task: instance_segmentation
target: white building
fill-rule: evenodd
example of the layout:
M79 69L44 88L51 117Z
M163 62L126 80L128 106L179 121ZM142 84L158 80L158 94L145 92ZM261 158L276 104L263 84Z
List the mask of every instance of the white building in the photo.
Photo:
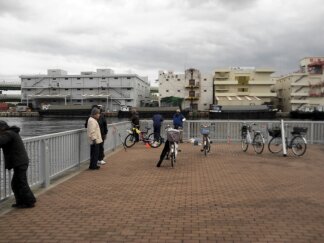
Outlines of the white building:
M186 70L184 74L176 73L172 71L164 72L166 71L159 71L159 75L158 79L159 85L159 101L161 106L161 99L172 96L175 97L183 98L182 108L190 108L190 107L194 110L209 110L209 105L213 103L213 84L212 75L205 74L201 74L199 70L191 68Z
M215 102L219 105L225 106L250 105L258 105L267 104L271 102L271 98L276 96L276 93L271 91L271 88L275 83L273 79L270 76L274 71L268 68L255 68L233 67L231 68L219 68L214 71L213 77L215 88Z
M104 106L106 110L117 111L123 106L129 106L133 107L140 106L141 102L150 97L150 86L147 77L141 77L135 74L114 74L113 70L109 69L99 69L95 72L83 72L79 75L68 75L66 71L58 69L49 69L46 75L21 75L21 88L22 102L33 105L34 108L41 108L41 106L50 104L55 105L66 105L99 104Z
M324 110L324 76L323 72L324 66L324 57L304 57L300 62L300 66L298 71L288 75L278 78L276 82L275 89L277 93L278 98L279 108L286 112L298 110L305 111L311 111L315 109L322 111Z

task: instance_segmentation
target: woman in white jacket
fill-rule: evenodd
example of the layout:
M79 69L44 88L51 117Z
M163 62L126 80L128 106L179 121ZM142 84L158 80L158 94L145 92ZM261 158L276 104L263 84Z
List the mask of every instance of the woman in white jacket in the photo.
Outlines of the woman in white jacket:
M93 170L98 169L101 167L97 165L99 154L99 144L103 142L101 135L100 128L98 122L98 120L100 116L100 110L96 108L93 108L91 112L91 116L88 120L87 127L87 134L89 139L90 147L90 162L89 169Z

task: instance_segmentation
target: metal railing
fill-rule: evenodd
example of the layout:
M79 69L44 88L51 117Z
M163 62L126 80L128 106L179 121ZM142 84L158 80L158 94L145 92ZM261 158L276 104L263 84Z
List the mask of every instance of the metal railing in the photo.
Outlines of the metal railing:
M267 142L271 139L268 133L267 129L273 126L280 126L280 120L276 121L271 120L267 121L253 120L216 120L186 120L183 125L183 139L197 138L201 138L200 127L202 124L206 124L210 125L210 132L209 136L212 141L221 143L224 142L241 142L241 129L242 123L255 123L257 128L262 132ZM306 127L308 128L308 133L304 136L309 144L324 144L324 121L294 121L288 120L283 123L289 124L289 128L292 129L293 126ZM164 120L161 130L161 136L166 137L164 133L165 127L168 124L172 126L172 120ZM153 124L152 120L141 121L141 127L148 126L152 128ZM290 129L288 132L290 133Z
M86 129L79 129L70 131L46 135L23 139L24 144L30 160L28 171L28 181L30 186L42 186L47 187L52 180L74 167L78 167L82 163L88 161L90 158L90 148L87 136ZM104 145L106 152L115 150L121 143L118 133L119 133L123 139L126 135L126 130L131 126L130 122L121 122L119 123L109 124L107 138ZM13 171L5 170L4 161L2 151L0 154L0 201L11 196L13 194L10 185Z

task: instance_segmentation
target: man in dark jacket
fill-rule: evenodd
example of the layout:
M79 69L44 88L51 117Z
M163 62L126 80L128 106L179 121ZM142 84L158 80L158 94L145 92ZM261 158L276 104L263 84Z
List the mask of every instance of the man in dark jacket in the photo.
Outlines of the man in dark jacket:
M16 203L12 205L12 207L25 208L29 208L34 207L36 200L28 184L27 177L27 171L29 163L29 159L25 148L22 140L19 134L20 128L13 126L9 127L5 121L0 121L0 149L1 147L4 155L5 168L9 170L14 169L13 177L11 183L11 187L15 197Z
M160 137L160 132L162 123L164 119L162 115L160 114L154 114L152 120L153 120L154 136L155 141L157 141Z
M104 165L106 162L103 160L105 156L104 151L104 144L108 131L106 119L104 113L103 115L103 110L100 106L100 116L98 120L98 122L100 129L101 135L103 142L99 144L99 151L98 164Z

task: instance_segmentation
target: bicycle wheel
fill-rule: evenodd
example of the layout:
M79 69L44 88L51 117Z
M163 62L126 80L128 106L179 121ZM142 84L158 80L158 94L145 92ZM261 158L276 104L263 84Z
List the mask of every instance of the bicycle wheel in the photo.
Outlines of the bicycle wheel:
M135 143L135 138L133 134L128 134L130 135L126 136L125 141L124 143L127 148L131 148Z
M207 141L208 145L207 150L208 154L210 152L211 148L210 138L208 137L207 136Z
M161 146L163 140L161 136L159 135L157 139L154 139L154 133L151 133L148 137L148 142L150 146L150 147L155 148L157 148Z
M242 149L245 153L247 150L249 145L247 139L247 137L242 137L241 144Z
M252 145L253 144L254 151L258 154L261 154L263 152L264 148L264 140L261 134L259 133L257 133L254 137L253 141Z
M203 137L203 141L202 142L204 155L207 156L207 139L204 135Z
M307 145L304 138L301 136L294 136L291 142L291 146L293 153L297 156L302 156L306 152L307 146Z
M283 150L282 139L281 137L274 137L269 141L268 146L268 150L272 153L278 153L282 151Z
M171 166L174 167L175 161L175 145L174 144L170 144L170 154Z

